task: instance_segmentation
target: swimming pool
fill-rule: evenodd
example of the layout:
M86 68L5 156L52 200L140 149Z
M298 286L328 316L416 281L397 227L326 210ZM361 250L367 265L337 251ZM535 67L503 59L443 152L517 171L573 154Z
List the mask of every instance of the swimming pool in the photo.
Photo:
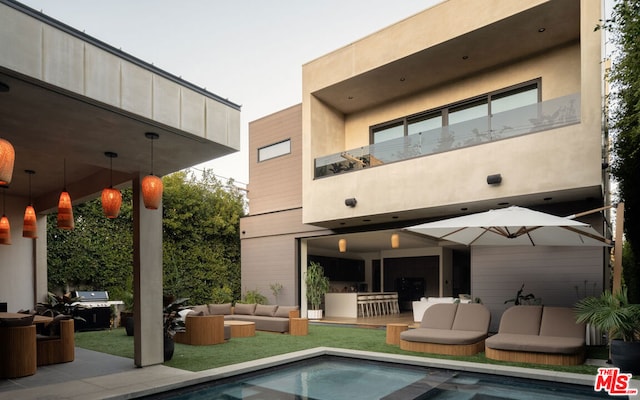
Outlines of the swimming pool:
M487 400L520 399L524 400L535 399L565 400L599 398L609 398L605 393L594 392L592 387L501 376L488 374L366 360L334 356L323 356L291 363L286 365L184 388L146 398L169 400L240 399L305 399L332 400L383 399L387 400L424 399L480 399Z

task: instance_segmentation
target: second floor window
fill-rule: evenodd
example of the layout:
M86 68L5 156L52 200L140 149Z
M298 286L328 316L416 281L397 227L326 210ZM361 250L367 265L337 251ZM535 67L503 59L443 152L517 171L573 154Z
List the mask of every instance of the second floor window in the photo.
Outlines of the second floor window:
M372 127L370 144L380 143L385 141L432 130L438 130L442 127L479 119L489 117L495 114L540 102L539 80L519 85L519 86L494 92L472 99L457 103L444 107L401 118L397 120L391 121Z
M258 149L258 162L266 161L267 160L291 153L291 141L292 140L288 139L283 141L263 147Z

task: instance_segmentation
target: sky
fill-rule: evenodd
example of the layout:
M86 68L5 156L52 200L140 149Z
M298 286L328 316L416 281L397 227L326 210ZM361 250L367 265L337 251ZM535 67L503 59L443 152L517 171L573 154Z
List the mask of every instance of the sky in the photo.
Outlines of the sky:
M237 104L241 105L241 151L201 165L196 168L207 168L223 179L232 178L242 186L248 182L248 123L296 104L302 101L302 65L439 3L441 0L186 0L180 2L165 0L21 0L22 3L106 43Z

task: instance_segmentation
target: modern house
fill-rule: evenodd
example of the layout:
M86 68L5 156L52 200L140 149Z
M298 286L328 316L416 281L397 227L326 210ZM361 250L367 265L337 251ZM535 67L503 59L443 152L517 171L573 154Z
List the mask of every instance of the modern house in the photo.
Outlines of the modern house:
M134 231L133 272L136 309L135 365L144 366L163 362L162 295L162 211L144 208L140 182L151 172L162 176L237 151L240 145L240 107L235 104L13 0L0 0L0 138L2 145L0 168L13 155L4 151L9 143L15 154L10 182L1 189L0 212L8 217L10 224L10 245L0 245L0 300L9 312L32 308L47 297L47 214L58 211L60 192L67 191L74 205L99 196L104 187L133 187ZM36 238L23 238L23 217L28 204L33 204L37 215ZM106 157L106 153L116 153L118 158Z
M448 0L303 65L303 103L250 123L250 214L241 221L243 290L269 291L269 283L278 282L285 286L278 302L300 304L305 309L303 277L308 260L320 260L330 275L333 291L398 291L405 309L416 297L472 295L492 309L492 327L495 331L501 313L522 285L548 305L572 305L579 298L599 292L609 284L609 252L607 248L545 246L467 247L410 234L402 228L424 222L515 205L563 216L598 208L608 202L607 135L603 114L604 80L602 33L593 29L603 17L602 2L585 0L538 0L525 2ZM607 236L607 213L594 213L580 219Z

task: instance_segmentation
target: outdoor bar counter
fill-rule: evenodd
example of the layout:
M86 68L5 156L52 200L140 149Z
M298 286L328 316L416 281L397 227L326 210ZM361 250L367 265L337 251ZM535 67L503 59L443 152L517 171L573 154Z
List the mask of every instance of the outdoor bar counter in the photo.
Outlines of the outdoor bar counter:
M397 295L397 292L349 292L345 293L325 293L325 317L333 317L356 318L358 317L358 296L365 296L390 295Z

